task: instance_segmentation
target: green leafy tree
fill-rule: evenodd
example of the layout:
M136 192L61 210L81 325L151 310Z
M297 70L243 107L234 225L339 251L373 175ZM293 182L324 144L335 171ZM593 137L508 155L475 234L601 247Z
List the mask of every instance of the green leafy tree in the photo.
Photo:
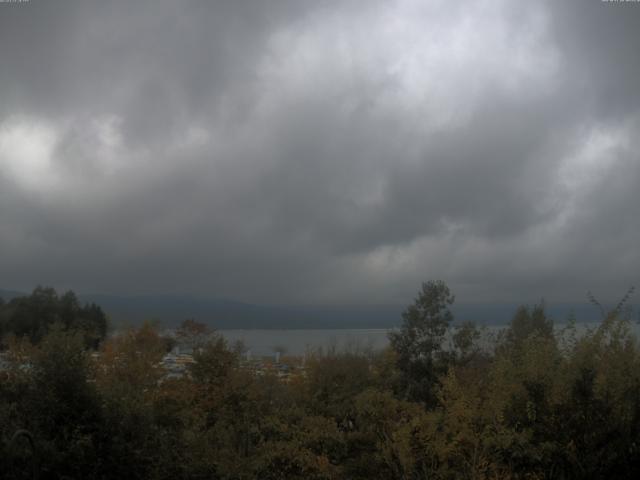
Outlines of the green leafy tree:
M93 377L92 366L84 346L83 335L79 332L67 331L59 324L55 324L42 340L26 367L30 381L31 387L20 407L24 420L24 425L32 432L37 443L44 472L50 472L56 478L88 478L93 476L98 463L99 449L97 440L103 428L101 405L94 384L90 381Z
M453 319L450 307L455 299L445 282L438 280L423 283L421 289L414 303L407 308L402 315L403 323L399 331L389 333L390 344L397 354L397 365L402 375L403 383L402 388L409 399L424 402L429 405L435 403L435 387L439 376L445 372L448 364L448 354L443 349L443 342Z
M37 286L29 296L17 297L4 305L0 305L0 332L5 335L11 333L19 337L26 336L34 343L38 343L47 333L54 324L59 323L66 329L81 332L86 346L95 349L106 336L107 332L107 317L101 308L95 304L81 305L73 291L68 291L60 297L53 288Z
M154 473L168 456L167 451L163 449L166 433L159 427L154 409L154 402L163 373L160 362L165 352L165 344L152 324L147 322L138 328L126 331L104 343L96 363L95 383L104 406L105 425L100 436L102 469L108 471L111 478L154 478Z
M52 325L60 320L58 313L58 298L54 289L38 286L33 291L31 295L24 297L17 297L11 300L3 309L5 314L3 315L4 327L3 329L5 333L13 333L18 336L26 336L34 343L39 342L46 334L48 330Z
M528 306L520 306L515 313L504 336L504 343L507 348L513 349L517 349L522 346L523 342L533 335L548 339L554 339L553 320L546 315L544 303L542 302L531 308Z
M473 361L477 361L484 356L479 343L482 336L482 331L472 322L465 322L456 326L452 336L453 353L456 357L456 363L464 365Z
M353 397L372 385L373 379L368 359L364 356L352 353L345 353L329 352L325 354L314 354L307 360L307 377L306 381L308 406L316 413L333 418L340 425L345 428L352 422L355 409L353 402Z

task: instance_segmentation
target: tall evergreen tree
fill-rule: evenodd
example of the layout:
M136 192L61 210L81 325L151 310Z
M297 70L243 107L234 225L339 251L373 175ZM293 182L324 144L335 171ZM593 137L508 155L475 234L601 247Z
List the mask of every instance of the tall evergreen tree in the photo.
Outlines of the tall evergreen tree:
M389 337L391 345L397 356L397 365L402 374L402 388L406 396L410 399L431 404L435 401L435 387L439 375L446 371L448 355L443 349L443 343L447 332L453 320L453 315L449 308L453 303L455 298L444 281L438 280L423 283L421 289L414 303L402 313L403 323L399 331L390 333Z

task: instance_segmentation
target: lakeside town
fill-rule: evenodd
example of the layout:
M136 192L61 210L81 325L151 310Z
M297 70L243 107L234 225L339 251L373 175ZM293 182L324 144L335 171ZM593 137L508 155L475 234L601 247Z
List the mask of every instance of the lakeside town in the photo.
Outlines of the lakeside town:
M298 378L304 377L306 373L305 361L307 356L293 356L284 354L280 351L275 351L271 354L254 355L250 349L240 348L236 349L241 351L239 358L239 368L258 376L271 375L285 382L294 381ZM163 379L171 379L189 377L190 373L189 367L195 363L194 354L199 348L189 343L178 343L171 350L163 356L159 365L166 373ZM165 331L162 336L170 338L176 338L174 331Z
M238 353L238 368L255 376L272 376L283 382L287 382L306 377L306 355L299 356L286 354L281 347L275 347L271 353L254 354L238 342L233 348ZM201 353L203 346L217 336L217 333L201 335L197 342L185 339L171 329L165 329L160 335L171 347L154 366L162 372L158 382L175 379L191 378L191 368L197 361L197 354ZM28 354L16 356L7 351L0 351L0 372L7 372L16 368L23 371L31 369L31 362ZM92 352L90 357L98 365L103 354L98 350ZM110 338L116 338L120 333L114 333ZM203 328L207 329L203 324L199 324Z

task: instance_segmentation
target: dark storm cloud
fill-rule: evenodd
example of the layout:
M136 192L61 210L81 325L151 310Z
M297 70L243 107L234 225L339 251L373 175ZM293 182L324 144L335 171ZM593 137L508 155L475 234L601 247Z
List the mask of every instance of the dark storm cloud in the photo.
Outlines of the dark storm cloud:
M638 138L640 107L637 92L640 6L599 2L542 2L525 5L489 0L453 6L446 2L76 2L32 2L0 5L0 214L2 219L0 267L15 288L27 288L40 281L79 290L200 293L263 302L406 302L423 279L446 278L462 300L576 299L588 288L615 296L638 278L640 227L636 208L640 166Z

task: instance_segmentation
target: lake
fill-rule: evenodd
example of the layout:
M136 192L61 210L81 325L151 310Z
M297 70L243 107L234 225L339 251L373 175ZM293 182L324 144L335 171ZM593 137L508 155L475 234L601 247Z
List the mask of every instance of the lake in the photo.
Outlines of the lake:
M387 336L389 329L372 328L370 329L234 329L218 330L232 346L236 341L242 341L252 355L260 356L273 355L277 350L292 355L303 355L307 352L316 350L320 348L324 350L336 347L337 351L356 350L360 351L370 349L379 350L387 346L389 342ZM499 331L506 326L484 326L481 344L490 345ZM576 323L576 331L580 333L597 327L598 322ZM629 325L637 336L640 332L638 323L634 322ZM559 333L564 328L565 324L556 324L555 330Z

